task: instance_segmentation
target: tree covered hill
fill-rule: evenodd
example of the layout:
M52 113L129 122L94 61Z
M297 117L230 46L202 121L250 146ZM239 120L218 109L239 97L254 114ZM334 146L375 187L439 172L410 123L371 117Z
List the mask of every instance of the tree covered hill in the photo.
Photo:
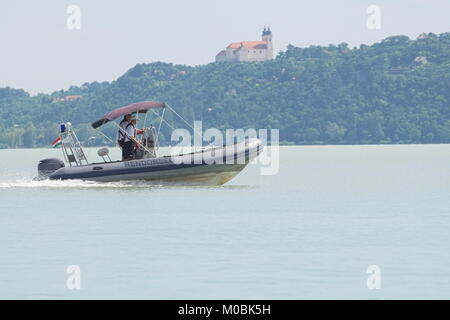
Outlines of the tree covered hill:
M71 121L77 128L80 139L86 143L101 144L106 142L88 125L111 109L142 100L158 100L167 102L189 121L202 120L204 128L279 128L282 143L307 144L367 144L390 143L450 143L450 33L436 35L431 33L412 40L405 36L393 36L371 46L362 45L358 48L349 48L347 44L301 48L290 46L272 61L253 63L214 63L194 67L164 63L138 64L112 83L87 83L47 95L43 94L32 96L22 90L0 87L0 147L28 147L49 145L56 136L59 120ZM168 119L180 128L184 125L169 115ZM171 137L167 128L163 133L166 141ZM107 133L114 134L113 126L106 128ZM97 140L88 140L93 136L97 136Z

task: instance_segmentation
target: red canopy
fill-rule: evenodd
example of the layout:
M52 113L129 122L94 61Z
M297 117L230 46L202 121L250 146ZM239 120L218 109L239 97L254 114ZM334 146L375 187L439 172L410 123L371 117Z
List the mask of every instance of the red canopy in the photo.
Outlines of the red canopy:
M110 121L112 121L127 114L138 113L146 113L149 109L164 108L167 106L164 102L145 101L143 102L139 102L126 106L116 109L106 114L100 119L91 124L94 129L95 129Z

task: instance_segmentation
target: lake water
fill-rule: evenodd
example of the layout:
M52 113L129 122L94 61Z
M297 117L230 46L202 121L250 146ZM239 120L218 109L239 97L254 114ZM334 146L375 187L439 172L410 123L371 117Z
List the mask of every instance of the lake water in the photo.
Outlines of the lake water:
M0 150L0 298L47 299L367 299L450 299L450 145L404 145L400 146L349 146L281 147L279 174L262 177L259 165L250 165L231 182L221 187L153 186L143 183L129 185L121 183L100 184L76 181L68 182L32 182L38 161L49 156L60 157L60 150ZM81 269L81 290L68 290L66 268L75 264ZM381 269L380 290L369 290L367 286L367 267L377 265Z

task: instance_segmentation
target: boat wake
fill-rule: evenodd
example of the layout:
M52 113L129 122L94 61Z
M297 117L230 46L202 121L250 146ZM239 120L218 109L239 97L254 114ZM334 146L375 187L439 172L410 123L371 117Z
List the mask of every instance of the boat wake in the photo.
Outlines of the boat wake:
M158 187L162 185L158 184L154 184L147 182L143 181L125 182L119 182L103 183L90 181L76 180L40 180L40 181L25 179L20 179L20 180L0 182L0 189L15 188L61 188L68 189L66 188L83 189L90 188L99 189L122 188L139 188Z
M42 180L18 179L17 180L5 181L0 182L0 189L20 189L25 188L48 189L140 189L163 188L175 188L179 187L200 188L226 188L230 189L241 188L247 188L250 186L238 185L216 186L199 186L180 183L167 183L144 181L131 181L105 182L100 182L77 180Z

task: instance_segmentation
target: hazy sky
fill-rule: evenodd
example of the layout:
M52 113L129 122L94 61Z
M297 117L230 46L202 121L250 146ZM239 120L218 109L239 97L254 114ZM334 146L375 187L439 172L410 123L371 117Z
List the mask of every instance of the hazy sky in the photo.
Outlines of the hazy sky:
M216 54L232 41L259 40L264 25L270 25L274 35L275 52L285 49L288 44L304 47L311 45L324 45L346 42L353 46L363 43L370 44L389 36L402 34L415 38L422 32L442 33L450 31L450 0L270 0L121 0L27 0L0 0L0 87L7 86L24 89L34 94L41 91L46 93L91 81L112 81L138 63L160 61L192 65L205 64L213 61ZM381 10L381 30L369 30L365 23L369 17L366 11L369 5L378 5ZM77 5L81 10L81 30L69 30L66 25L69 15L66 11L69 5Z

